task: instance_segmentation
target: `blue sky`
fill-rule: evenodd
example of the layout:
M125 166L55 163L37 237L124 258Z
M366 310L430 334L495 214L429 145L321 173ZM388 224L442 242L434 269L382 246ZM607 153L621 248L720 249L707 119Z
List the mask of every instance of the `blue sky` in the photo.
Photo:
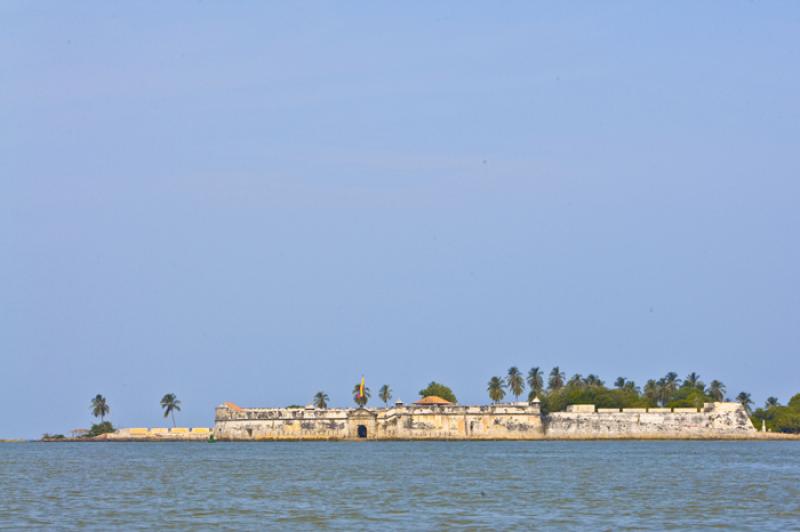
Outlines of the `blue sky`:
M89 425L89 398L106 394L118 426L163 425L158 400L170 391L183 400L180 425L211 425L214 406L225 400L252 406L306 404L317 390L326 390L335 405L352 404L348 393L363 372L373 390L387 382L407 402L431 379L451 384L462 403L486 402L486 382L512 365L598 374L609 382L621 374L640 383L672 370L724 381L730 396L747 389L760 404L769 394L784 400L800 390L799 204L800 136L800 8L795 2L573 3L320 3L192 2L121 4L10 1L0 4L0 398L6 406L0 437L40 435Z

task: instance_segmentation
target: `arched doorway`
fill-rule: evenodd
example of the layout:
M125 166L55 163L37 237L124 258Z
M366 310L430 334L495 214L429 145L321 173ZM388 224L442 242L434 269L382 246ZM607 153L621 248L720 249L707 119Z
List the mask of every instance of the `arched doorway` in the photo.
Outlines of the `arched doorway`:
M358 425L357 430L357 434L358 438L367 438L367 427L364 425Z

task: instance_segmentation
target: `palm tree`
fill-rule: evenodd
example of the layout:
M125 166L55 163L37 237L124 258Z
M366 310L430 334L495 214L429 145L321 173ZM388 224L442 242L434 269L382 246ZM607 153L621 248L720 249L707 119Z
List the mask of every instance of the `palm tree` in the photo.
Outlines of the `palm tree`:
M714 401L721 402L724 397L726 389L724 384L718 380L712 380L708 387L706 392Z
M324 391L318 391L314 396L313 400L313 404L315 408L322 409L327 409L328 405L329 397Z
M691 372L684 380L684 386L697 388L701 390L704 388L704 383L700 380L700 376L695 372Z
M110 407L107 403L106 398L100 394L97 394L91 401L91 409L93 417L100 417L102 422L104 422L104 417L110 413Z
M559 389L563 387L565 377L564 372L560 371L560 368L557 366L550 371L549 377L548 386L551 391Z
M589 374L585 379L585 383L590 386L596 386L600 387L604 386L604 382L597 376L593 374Z
M517 367L513 366L508 370L507 380L507 384L509 389L514 396L517 401L519 396L523 393L525 382L522 374Z
M638 386L636 384L633 380L626 380L623 387L624 390L634 392L638 394L639 392Z
M769 396L771 397L768 397L765 403L765 408L770 409L768 408L780 406L780 404L778 398L773 396Z
M753 402L749 393L743 391L738 394L736 398L737 401L742 404L742 405L749 414L751 411L750 407L753 403Z
M659 402L660 398L660 391L659 384L653 379L649 379L646 383L643 390L645 397L649 400L651 404L655 404Z
M173 423L173 427L177 426L175 425L174 411L180 411L181 409L180 405L181 401L177 399L176 395L172 393L166 393L162 398L160 402L162 408L164 408L164 417L166 418L171 415Z
M619 377L614 381L614 386L619 389L623 389L625 387L626 381L625 377Z
M388 384L384 384L379 390L379 397L383 403L387 406L392 397L392 392Z
M584 381L582 377L578 372L571 377L567 383L567 387L568 386L576 388L580 388L584 385Z
M361 384L357 383L354 387L352 394L355 402L358 406L363 408L367 403L371 396L370 389L365 386L364 389L364 395L360 397L360 390Z
M670 401L672 397L675 393L680 383L680 380L675 372L668 372L663 378L658 381L660 389L660 400L662 405L663 405Z
M656 381L658 396L658 403L662 406L668 401L671 395L665 378L662 378Z
M505 384L502 378L495 376L489 380L487 391L488 390L490 399L495 403L499 402L501 400L505 397Z
M541 371L539 367L533 367L528 371L527 381L528 385L531 390L532 399L535 397L542 395L543 387L543 376Z

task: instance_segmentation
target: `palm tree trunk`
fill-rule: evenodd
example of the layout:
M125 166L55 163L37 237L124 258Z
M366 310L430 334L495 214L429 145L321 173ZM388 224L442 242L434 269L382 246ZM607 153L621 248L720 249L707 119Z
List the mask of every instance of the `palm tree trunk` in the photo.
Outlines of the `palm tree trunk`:
M171 411L171 415L173 423L173 428L177 427L176 426L174 415L174 411L175 410Z

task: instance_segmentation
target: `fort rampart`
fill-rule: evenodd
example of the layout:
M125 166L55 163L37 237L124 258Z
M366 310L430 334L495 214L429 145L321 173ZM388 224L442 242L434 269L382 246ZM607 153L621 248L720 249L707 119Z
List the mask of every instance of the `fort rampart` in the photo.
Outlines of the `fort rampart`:
M737 438L754 436L756 432L743 408L737 403L706 403L703 408L649 409L595 409L594 405L573 405L564 412L543 414L538 403L519 403L477 406L445 405L397 405L382 409L244 408L227 403L216 408L214 438L221 440L490 440L672 438Z

